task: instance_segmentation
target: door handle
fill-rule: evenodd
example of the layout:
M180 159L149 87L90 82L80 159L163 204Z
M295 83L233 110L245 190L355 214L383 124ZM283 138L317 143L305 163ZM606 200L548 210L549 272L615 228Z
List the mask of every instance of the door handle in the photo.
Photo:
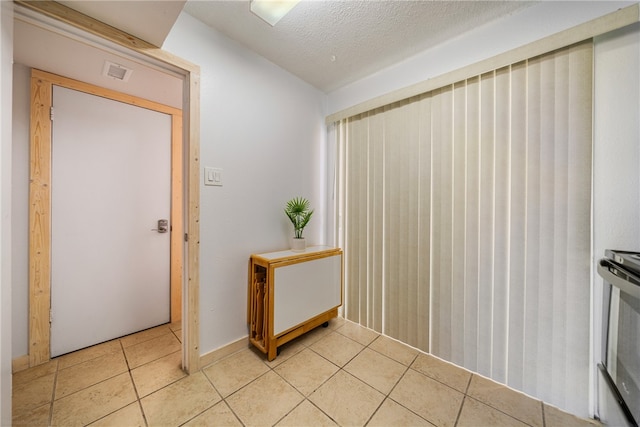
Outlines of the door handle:
M166 219L159 219L158 222L157 229L153 229L150 231L156 231L159 233L164 233L168 232L168 220Z

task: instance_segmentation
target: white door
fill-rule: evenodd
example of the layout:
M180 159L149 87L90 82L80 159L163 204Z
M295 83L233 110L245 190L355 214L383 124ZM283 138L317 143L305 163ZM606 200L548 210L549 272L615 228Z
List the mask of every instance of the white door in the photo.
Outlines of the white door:
M54 86L53 93L54 116L52 126L52 191L51 353L53 357L170 321L170 233L157 233L158 219L170 219L171 116L62 87Z

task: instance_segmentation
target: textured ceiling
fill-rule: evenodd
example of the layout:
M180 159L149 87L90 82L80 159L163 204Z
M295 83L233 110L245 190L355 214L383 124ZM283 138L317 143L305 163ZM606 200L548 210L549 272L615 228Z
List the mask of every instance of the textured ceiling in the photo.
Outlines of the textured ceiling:
M328 0L303 0L273 28L249 11L249 0L208 1L187 0L184 11L318 88L327 93L380 70L474 28L498 19L535 3L527 1L456 1Z

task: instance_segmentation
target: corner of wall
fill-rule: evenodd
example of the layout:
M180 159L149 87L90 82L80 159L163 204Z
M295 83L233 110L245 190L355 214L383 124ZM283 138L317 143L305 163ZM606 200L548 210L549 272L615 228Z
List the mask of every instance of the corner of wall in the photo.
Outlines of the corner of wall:
M12 101L13 28L13 2L1 1L0 6L0 142L0 268L0 425L11 425L12 362L11 305L11 193Z

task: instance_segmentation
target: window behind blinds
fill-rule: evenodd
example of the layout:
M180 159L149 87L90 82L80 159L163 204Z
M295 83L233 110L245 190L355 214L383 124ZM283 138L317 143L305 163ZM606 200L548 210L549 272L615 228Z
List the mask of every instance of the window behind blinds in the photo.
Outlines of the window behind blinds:
M586 414L588 402L591 164L592 140L592 42L588 41L461 81L424 94L340 121L336 131L339 153L338 166L341 224L341 243L345 250L345 317L575 413Z

